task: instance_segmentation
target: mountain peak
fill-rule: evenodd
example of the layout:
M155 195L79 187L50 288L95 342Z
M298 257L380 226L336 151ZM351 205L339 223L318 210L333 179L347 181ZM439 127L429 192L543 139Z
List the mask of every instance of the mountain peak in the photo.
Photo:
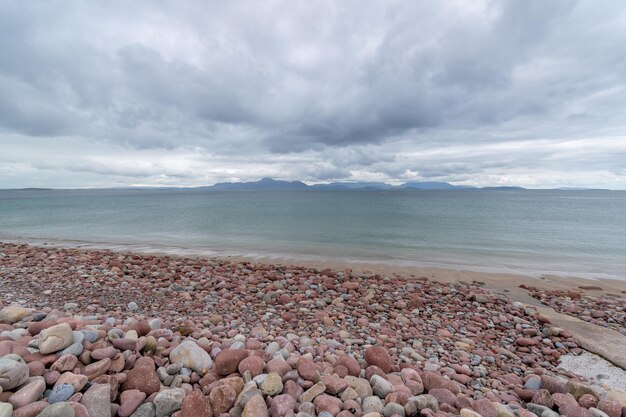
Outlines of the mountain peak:
M228 182L218 183L208 188L216 190L243 190L247 191L260 190L295 190L308 189L307 185L299 181L288 181L278 180L268 177L264 177L257 181L251 182Z
M321 190L328 191L351 190L464 190L479 189L475 187L459 185L455 185L445 182L430 181L418 182L407 182L397 186L382 182L337 182L321 184L315 184L310 186L300 181L291 181L279 180L269 177L264 177L259 180L248 182L223 182L207 187L202 187L214 190L238 191L289 190ZM482 189L524 189L520 187L485 187Z

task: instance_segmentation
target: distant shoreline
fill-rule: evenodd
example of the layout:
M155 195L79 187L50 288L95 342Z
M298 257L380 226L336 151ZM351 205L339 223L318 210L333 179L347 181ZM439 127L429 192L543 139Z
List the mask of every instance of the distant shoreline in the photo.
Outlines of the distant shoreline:
M395 185L383 182L348 182L314 183L310 184L300 181L287 181L270 178L263 178L257 181L245 182L224 182L211 185L185 186L132 186L85 188L50 188L46 187L0 188L0 191L43 191L66 190L148 190L152 189L159 190L193 190L216 191L410 191L414 190L425 191L553 191L624 191L605 188L595 188L564 186L549 188L529 188L516 185L490 185L486 186L458 185L440 181L407 182Z

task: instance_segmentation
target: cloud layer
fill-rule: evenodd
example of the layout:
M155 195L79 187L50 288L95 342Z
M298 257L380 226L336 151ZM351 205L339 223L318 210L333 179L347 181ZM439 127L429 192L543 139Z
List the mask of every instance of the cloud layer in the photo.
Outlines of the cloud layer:
M314 182L340 180L440 180L473 185L590 186L626 189L626 7L623 2L565 1L431 1L418 2L398 1L375 2L349 1L200 2L181 6L178 2L6 2L0 17L0 187L52 186L63 187L142 185L203 185L225 180L248 180L268 176Z

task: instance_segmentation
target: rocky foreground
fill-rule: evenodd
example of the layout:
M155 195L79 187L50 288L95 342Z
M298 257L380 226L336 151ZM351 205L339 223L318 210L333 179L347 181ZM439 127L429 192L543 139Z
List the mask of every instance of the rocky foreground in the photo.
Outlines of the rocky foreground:
M582 320L612 329L626 335L626 290L621 293L609 294L602 293L598 294L593 294L603 288L596 286L583 286L583 287L566 291L560 290L543 291L537 288L526 287L534 298L562 313L577 317Z
M555 367L561 355L581 353L570 334L553 326L533 309L487 291L480 283L442 284L420 277L390 277L290 266L239 264L216 260L31 247L0 243L0 416L159 417L171 416L292 417L395 417L460 415L464 417L626 417L626 393L609 389L598 381L584 381Z

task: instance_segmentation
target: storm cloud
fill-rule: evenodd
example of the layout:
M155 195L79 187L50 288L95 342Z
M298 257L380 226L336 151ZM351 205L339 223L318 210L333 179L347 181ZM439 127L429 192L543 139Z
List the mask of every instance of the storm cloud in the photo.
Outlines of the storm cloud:
M193 186L223 181L252 180L265 176L310 182L347 181L447 181L466 185L583 186L626 189L626 5L620 1L435 1L365 1L175 2L171 1L99 2L4 2L0 16L0 187L92 187L142 185Z

